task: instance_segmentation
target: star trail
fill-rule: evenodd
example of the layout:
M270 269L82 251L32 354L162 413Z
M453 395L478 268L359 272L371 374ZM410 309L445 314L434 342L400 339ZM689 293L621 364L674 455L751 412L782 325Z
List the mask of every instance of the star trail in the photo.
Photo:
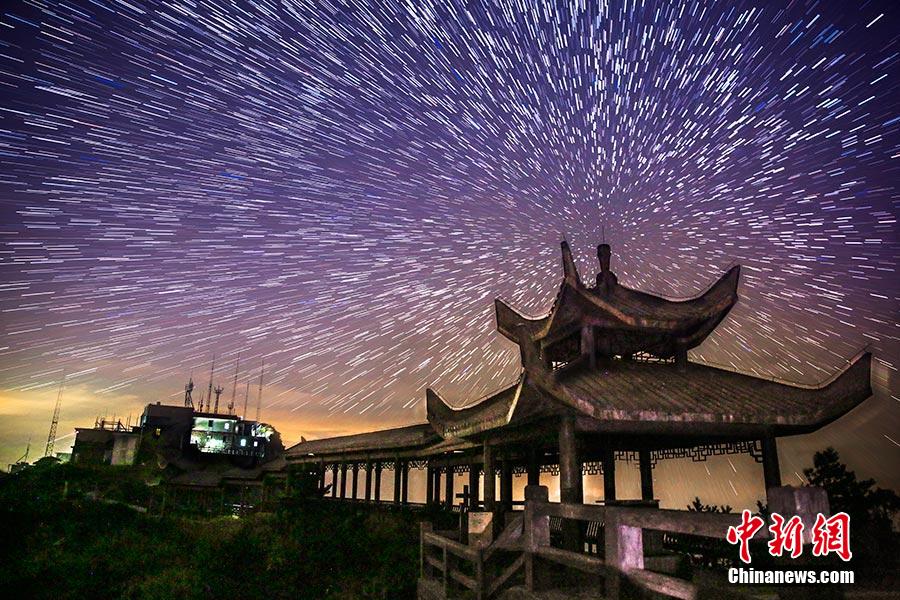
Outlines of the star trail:
M290 432L341 430L345 423L421 422L427 385L462 405L514 381L519 369L518 350L494 331L492 300L498 295L538 316L549 309L560 280L559 240L570 240L583 279L598 271L593 248L604 239L613 246L613 269L623 284L676 298L698 294L734 261L744 265L740 304L691 359L810 384L826 379L865 346L878 358L876 387L889 418L869 420L861 434L874 440L869 460L897 456L898 175L900 171L900 48L896 12L891 2L468 2L13 2L0 13L0 269L0 388L6 398L53 397L60 380L114 412L123 404L178 399L190 372L203 388L213 354L227 396L239 352L239 391L267 364L263 414ZM45 435L46 413L32 432L3 430L10 444Z

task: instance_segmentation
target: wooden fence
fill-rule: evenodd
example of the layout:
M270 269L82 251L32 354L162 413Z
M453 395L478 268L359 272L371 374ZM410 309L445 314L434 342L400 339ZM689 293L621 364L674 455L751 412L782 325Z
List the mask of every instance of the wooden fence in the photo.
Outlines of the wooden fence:
M514 532L508 530L501 535L508 541L501 546L497 542L486 548L472 547L453 539L454 532L434 532L429 523L423 523L421 533L421 578L440 591L439 597L451 599L454 586L461 586L478 600L488 600L504 589L516 574L524 570L524 586L532 591L540 588L539 567L550 563L601 578L604 582L606 599L617 600L623 595L624 584L682 600L693 600L697 595L696 586L690 581L645 569L644 532L649 531L723 539L729 526L740 524L740 514L703 513L630 506L609 506L549 503L547 487L529 485L525 491L526 499L524 513L513 521ZM602 538L596 541L604 547L603 557L551 546L550 519L594 523ZM501 569L488 564L493 558L518 552L517 557ZM763 527L753 539L765 539L767 532ZM513 546L507 542L511 539L517 540ZM433 554L438 549L439 559Z

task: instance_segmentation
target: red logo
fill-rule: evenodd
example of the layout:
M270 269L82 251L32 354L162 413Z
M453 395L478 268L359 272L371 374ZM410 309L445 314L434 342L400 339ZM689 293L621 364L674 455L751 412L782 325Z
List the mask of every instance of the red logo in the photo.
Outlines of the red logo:
M812 536L812 555L818 557L834 552L844 561L849 561L852 557L849 542L849 532L850 519L848 513L842 512L826 518L823 514L819 513L811 530ZM768 528L771 535L768 545L769 555L777 557L781 556L788 551L791 558L798 558L803 553L803 537L804 525L799 516L795 515L788 520L777 513L771 513L772 524ZM739 558L745 563L750 563L749 542L765 524L764 518L751 514L750 510L743 510L741 516L741 524L729 527L726 533L726 540L732 544L739 545Z
M849 535L850 519L848 513L842 512L836 514L829 518L825 518L823 514L818 514L816 521L812 529L813 545L812 552L814 556L824 556L834 551L843 561L850 561L852 554L849 545Z
M802 534L804 526L799 516L795 515L785 523L785 519L779 514L773 512L772 517L773 522L769 529L772 535L772 539L768 543L769 552L771 556L782 556L784 551L790 551L791 558L796 558L802 554L803 543Z
M738 526L732 526L728 528L726 535L726 540L732 544L740 544L740 549L739 553L742 561L749 564L751 560L749 549L749 541L766 522L760 517L752 514L746 509L742 511L742 523Z

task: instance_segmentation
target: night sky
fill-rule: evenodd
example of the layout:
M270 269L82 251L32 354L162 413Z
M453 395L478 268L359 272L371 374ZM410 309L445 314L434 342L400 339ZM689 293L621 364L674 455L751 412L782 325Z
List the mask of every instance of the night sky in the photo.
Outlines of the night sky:
M14 462L32 442L32 458L42 454L58 385L66 379L57 451L70 446L73 426L90 426L97 415L137 416L148 401L180 402L189 374L205 390L214 353L217 379L229 401L239 352L238 406L250 381L253 410L260 365L265 360L262 418L277 426L287 441L424 421L424 388L434 386L450 403L465 404L512 382L519 372L518 350L495 331L492 304L496 295L536 316L548 310L561 279L559 241L568 238L586 281L598 270L593 248L604 239L613 246L613 269L623 284L672 297L697 295L735 261L743 265L739 305L691 359L807 384L825 380L865 346L873 352L875 398L818 434L781 442L784 477L798 484L814 450L832 443L859 473L900 489L900 412L898 408L898 182L900 178L900 37L893 2L446 2L12 2L0 11L0 461ZM670 505L701 489L709 500L740 504L761 493L761 467L721 459L705 465L668 465Z

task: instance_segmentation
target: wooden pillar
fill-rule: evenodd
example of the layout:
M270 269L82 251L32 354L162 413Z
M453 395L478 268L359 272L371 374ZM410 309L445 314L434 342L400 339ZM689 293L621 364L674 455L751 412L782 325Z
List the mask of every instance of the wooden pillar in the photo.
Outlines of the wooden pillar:
M645 501L652 501L654 497L652 471L651 454L650 450L639 450L639 462L641 489L641 499Z
M678 370L682 371L686 370L688 362L687 350L683 348L676 348L675 355L675 363Z
M430 505L435 502L435 497L434 474L434 468L428 465L426 473L426 504Z
M527 477L527 485L540 485L540 465L537 448L531 447L528 454Z
M495 511L495 478L493 454L493 450L486 440L483 447L484 483L483 482L484 505L485 511Z
M324 492L326 485L325 486L326 472L326 467L324 461L321 461L319 465L319 491Z
M578 454L575 421L573 416L566 416L561 419L558 439L559 451L560 493L560 502L566 504L583 504L583 489L581 463ZM563 545L565 549L572 551L582 551L581 535L581 526L578 521L567 519L563 520Z
M504 457L501 462L500 490L501 510L507 512L512 510L512 481L513 477L511 459Z
M445 505L448 509L452 509L454 502L454 471L453 466L447 466L445 469L445 497L444 501Z
M762 447L762 456L765 487L767 491L771 488L782 486L776 441L773 436L767 436L761 439Z
M337 462L331 465L332 475L331 494L332 498L336 498L337 494L338 484L338 467Z
M365 465L365 502L371 502L372 480L372 465L371 461L367 461Z
M381 487L382 465L380 461L375 463L375 469L374 467L375 474L374 497L375 503L380 502L381 498Z
M478 464L473 463L469 465L469 489L468 506L469 510L478 510L479 502L479 474L480 468Z
M561 421L558 440L559 448L560 494L560 499L562 503L579 504L583 503L582 470L577 448L577 443L574 416L565 416Z
M403 461L402 465L401 484L401 503L405 505L408 503L408 481L409 469L410 467L408 461Z
M358 479L359 463L355 462L352 464L351 471L352 480L351 485L351 499L356 501L358 493Z
M613 448L604 448L602 455L602 461L604 488L604 501L607 505L616 501L615 461L615 454Z
M401 481L402 477L401 472L402 466L399 458L394 460L394 483L393 500L394 504L400 504L401 500Z
M441 468L435 467L433 474L433 486L434 500L435 504L440 504L441 488Z
M342 499L346 498L347 463L341 463L340 468L340 474L341 478L340 485L340 493L339 497Z
M586 325L581 328L581 333L580 352L591 369L596 368L597 363L596 354L596 346L594 333L594 329L592 325Z

